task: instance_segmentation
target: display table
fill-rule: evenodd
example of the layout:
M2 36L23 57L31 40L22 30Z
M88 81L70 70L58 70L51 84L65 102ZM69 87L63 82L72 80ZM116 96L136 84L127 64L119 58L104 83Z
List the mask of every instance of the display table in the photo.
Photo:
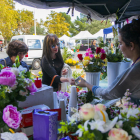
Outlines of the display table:
M20 101L18 106L22 108L29 107L36 105L44 104L48 106L52 109L54 108L54 104L53 93L53 88L50 86L44 85L43 83L42 88L38 89L38 91L32 95L27 96L26 101L22 102L21 103Z

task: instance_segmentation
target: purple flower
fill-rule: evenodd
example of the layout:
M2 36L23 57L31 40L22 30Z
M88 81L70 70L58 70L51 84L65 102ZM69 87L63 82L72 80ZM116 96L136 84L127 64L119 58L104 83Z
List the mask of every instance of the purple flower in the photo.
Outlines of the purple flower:
M4 108L3 113L3 121L10 127L16 129L18 128L22 119L21 115L19 111L17 111L17 108L12 105L8 105Z
M105 50L103 49L101 49L101 53L105 53Z
M2 85L6 85L12 87L14 86L16 81L16 77L14 73L12 72L10 68L6 68L2 70L0 74L0 84Z
M37 93L37 88L33 82L31 82L29 86L25 87L30 91L31 96L32 94L33 96L36 91Z

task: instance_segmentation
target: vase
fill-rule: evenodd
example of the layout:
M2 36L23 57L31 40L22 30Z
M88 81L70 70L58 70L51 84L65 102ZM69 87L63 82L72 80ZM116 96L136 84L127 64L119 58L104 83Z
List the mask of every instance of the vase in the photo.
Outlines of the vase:
M129 62L124 61L122 62L121 63L119 74L120 74L128 68L130 67L132 62L131 61Z
M108 86L110 86L119 74L121 63L122 62L107 62L107 74L108 82Z
M94 85L99 86L100 74L102 72L86 72L86 81L91 84Z

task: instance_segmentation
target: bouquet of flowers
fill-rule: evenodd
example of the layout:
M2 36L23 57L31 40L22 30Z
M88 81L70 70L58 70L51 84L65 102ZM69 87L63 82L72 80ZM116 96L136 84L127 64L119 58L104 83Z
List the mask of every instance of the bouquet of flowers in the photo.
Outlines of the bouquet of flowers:
M122 108L115 107L110 109L109 107L108 109L102 104L93 105L89 103L88 103L81 106L79 112L76 108L71 109L75 112L71 117L69 117L70 122L61 122L61 128L57 130L59 130L59 132L65 133L65 134L80 140L130 140L139 140L140 138L140 131L138 127L137 128L138 121L140 118L140 107L138 107L132 103L129 103L130 97L129 97L131 94L128 89L125 94L126 103L123 105L126 105ZM110 112L107 111L110 110Z
M112 45L112 48L109 44L108 46L104 48L106 52L106 55L108 62L121 62L123 60L123 56L120 49L118 48L119 44L118 39L118 35L117 28L116 30L113 26L112 31L113 29L114 41L114 48Z
M103 49L99 47L96 48L96 53L94 54L92 53L91 48L87 49L85 55L84 53L85 57L83 58L82 54L78 54L77 56L78 56L80 63L81 61L83 65L83 69L86 71L84 72L97 72L101 71L102 73L103 69L103 65L104 67L106 55L104 49Z
M3 130L1 131L9 131L9 127L15 129L17 129L19 126L22 118L20 113L21 112L17 111L21 109L18 106L18 101L25 101L27 96L31 94L32 96L37 90L37 89L30 76L30 72L27 72L26 69L21 66L19 61L19 57L17 56L15 64L11 68L9 67L5 67L2 65L0 65L0 129L2 128Z

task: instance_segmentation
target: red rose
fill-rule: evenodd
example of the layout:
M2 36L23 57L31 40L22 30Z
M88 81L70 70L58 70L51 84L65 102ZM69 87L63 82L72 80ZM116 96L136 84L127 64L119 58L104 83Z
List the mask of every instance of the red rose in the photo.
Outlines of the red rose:
M103 61L106 57L106 54L104 52L101 56L101 58Z
M82 54L78 54L77 56L81 62L83 59L83 58Z
M98 55L101 51L101 48L99 47L97 47L96 52Z

